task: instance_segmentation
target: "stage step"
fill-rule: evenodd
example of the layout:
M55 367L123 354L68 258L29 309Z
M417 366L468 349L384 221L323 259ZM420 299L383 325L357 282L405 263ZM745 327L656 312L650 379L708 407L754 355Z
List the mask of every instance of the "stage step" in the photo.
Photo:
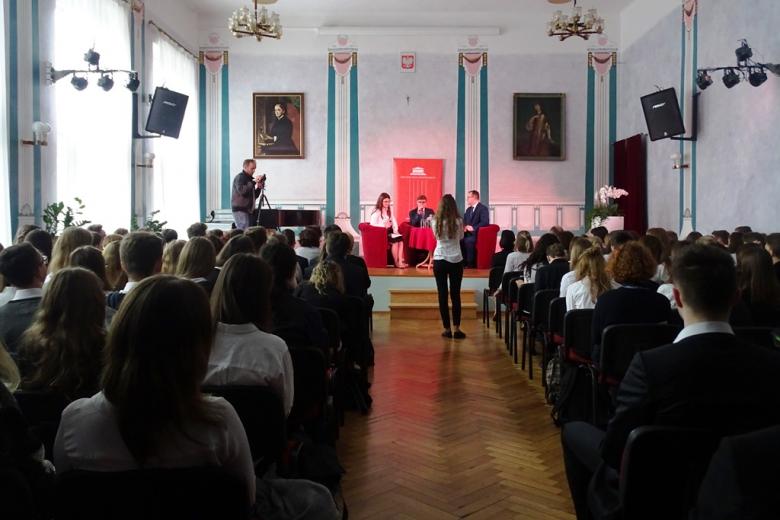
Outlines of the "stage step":
M439 320L438 297L436 289L390 289L390 302L389 306L391 319ZM477 319L478 309L475 299L476 290L461 289L462 319Z

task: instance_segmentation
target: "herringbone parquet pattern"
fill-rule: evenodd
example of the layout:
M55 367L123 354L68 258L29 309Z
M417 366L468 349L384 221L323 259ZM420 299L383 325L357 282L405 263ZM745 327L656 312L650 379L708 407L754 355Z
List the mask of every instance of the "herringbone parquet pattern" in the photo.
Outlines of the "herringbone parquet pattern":
M441 338L438 323L376 317L374 335L376 366L372 391L375 403L369 415L349 414L338 445L340 457L347 471L342 487L352 518L359 520L385 518L412 519L492 519L515 518L540 519L573 519L562 462L558 429L552 425L538 380L531 381L506 355L503 342L478 322L468 322L467 340L457 342Z

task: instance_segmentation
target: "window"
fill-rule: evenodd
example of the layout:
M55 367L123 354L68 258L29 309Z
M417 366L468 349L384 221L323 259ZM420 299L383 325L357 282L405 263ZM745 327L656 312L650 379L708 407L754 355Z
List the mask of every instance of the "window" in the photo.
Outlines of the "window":
M4 2L0 0L0 79L0 118L0 141L0 209L0 243L7 247L12 244L10 191L9 186L9 152L7 106L7 79L5 37L5 9Z
M57 199L71 205L75 196L81 198L85 206L83 218L102 224L109 232L118 227L129 227L131 211L132 125L132 93L124 87L126 74L114 76L115 86L107 93L96 85L97 78L94 74L89 77L89 85L84 91L77 91L66 77L55 84L55 117L52 125L56 139L56 185ZM130 69L131 58L130 11L126 4L117 0L57 0L54 21L54 47L53 65L55 69L85 69L87 64L83 59L84 53L92 47L101 55L100 68Z
M189 96L180 134L178 139L163 137L153 142L155 156L151 200L151 209L161 211L156 219L167 221L167 226L177 230L181 236L189 225L200 220L199 207L198 104L198 75L197 63L194 57L158 31L154 31L154 37L152 47L152 86L164 86L169 89Z

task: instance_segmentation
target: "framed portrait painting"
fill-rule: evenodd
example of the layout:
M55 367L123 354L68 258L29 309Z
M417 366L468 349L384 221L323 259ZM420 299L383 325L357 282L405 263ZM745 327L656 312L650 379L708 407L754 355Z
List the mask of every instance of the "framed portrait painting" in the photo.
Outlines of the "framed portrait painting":
M253 93L252 99L253 113L253 156L257 158L270 159L277 158L281 159L304 158L304 93Z
M515 160L556 160L560 161L565 159L565 94L559 93L555 94L515 93L513 99L513 155Z

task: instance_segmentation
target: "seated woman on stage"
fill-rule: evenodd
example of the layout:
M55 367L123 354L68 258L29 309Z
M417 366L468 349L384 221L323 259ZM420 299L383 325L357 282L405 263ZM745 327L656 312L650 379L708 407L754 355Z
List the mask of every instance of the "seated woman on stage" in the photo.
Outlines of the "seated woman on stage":
M387 231L388 237L388 241L392 254L395 266L400 268L404 268L408 267L404 259L404 254L402 238L398 231L398 224L393 214L390 206L391 200L389 194L383 192L379 196L375 208L370 217L370 225L378 227L384 227Z

